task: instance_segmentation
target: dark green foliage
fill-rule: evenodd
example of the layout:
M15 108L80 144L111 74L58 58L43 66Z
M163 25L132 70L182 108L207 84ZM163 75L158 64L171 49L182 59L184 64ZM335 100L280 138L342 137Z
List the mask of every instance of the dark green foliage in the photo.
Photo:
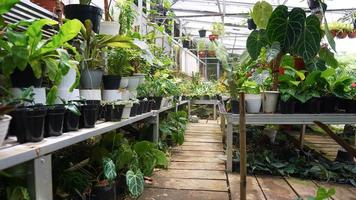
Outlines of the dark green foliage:
M186 112L184 111L179 111L177 112L173 112L168 114L167 119L163 121L160 125L160 131L162 140L172 139L175 144L183 145L184 141L184 137L186 126L188 122L188 117Z

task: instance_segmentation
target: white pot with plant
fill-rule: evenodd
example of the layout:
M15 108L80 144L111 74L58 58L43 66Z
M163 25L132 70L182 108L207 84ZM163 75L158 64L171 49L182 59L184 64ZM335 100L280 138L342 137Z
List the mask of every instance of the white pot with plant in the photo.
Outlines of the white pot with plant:
M122 117L122 119L128 119L130 116L131 110L133 106L133 102L131 101L123 101L123 102L125 106L123 110Z
M7 134L10 122L12 118L11 116L7 115L6 114L12 111L13 107L11 106L0 104L0 146L2 145L4 141Z
M255 81L247 80L243 83L242 87L245 92L246 109L247 113L259 113L261 108L262 102L261 94L260 93L260 88L258 84Z

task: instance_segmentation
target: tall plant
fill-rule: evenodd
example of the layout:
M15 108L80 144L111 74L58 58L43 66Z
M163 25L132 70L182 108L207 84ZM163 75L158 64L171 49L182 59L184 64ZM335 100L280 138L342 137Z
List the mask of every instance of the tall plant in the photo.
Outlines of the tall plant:
M131 29L136 15L136 11L133 9L132 4L135 2L132 0L118 0L117 3L117 5L120 9L120 14L119 19L120 27L119 34L125 34L131 32Z

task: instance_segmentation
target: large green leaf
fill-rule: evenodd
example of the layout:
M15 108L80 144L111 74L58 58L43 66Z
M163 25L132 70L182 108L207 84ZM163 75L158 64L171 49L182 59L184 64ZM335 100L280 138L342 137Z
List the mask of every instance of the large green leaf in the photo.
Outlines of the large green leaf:
M266 58L267 62L270 62L277 57L280 52L280 45L278 41L274 41L276 42L273 42L271 46L268 48L267 49L266 55L267 59Z
M112 159L106 157L104 158L103 159L103 170L105 178L110 182L114 181L117 176L116 171L116 167Z
M301 36L296 47L296 53L303 58L305 62L307 62L314 58L317 54L319 52L321 39L321 34L320 23L319 19L315 16L311 15L306 18L305 24L305 28L304 28Z
M253 60L256 60L260 54L262 47L265 47L268 43L267 35L266 34L265 30L254 30L249 36L247 40L246 46L249 54Z
M306 17L305 12L300 8L295 8L290 12L288 12L288 7L283 5L279 5L273 12L269 21L266 29L268 37L270 43L277 41L281 44L281 51L286 53L296 44L300 36L304 29L304 25Z
M54 36L52 38L43 48L42 47L38 53L40 55L42 55L55 50L56 49L60 47L70 40L77 36L81 29L82 25L82 23L78 20L75 19L67 21L65 24L64 23L61 27L58 33Z
M144 188L144 179L143 174L139 170L135 173L134 171L130 170L126 172L126 183L130 192L131 196L135 198L139 197L143 192Z
M55 21L50 19L39 19L41 20L36 20L33 24L29 26L26 32L26 34L28 37L28 44L31 50L31 52L34 52L36 49L38 44L42 39L42 30L43 26L48 25L54 25L59 23Z
M337 68L338 66L338 62L335 58L333 53L327 48L320 48L319 54L320 58L326 62L326 64L334 68Z
M1 15L9 11L16 3L20 2L20 0L0 0L0 15Z
M251 15L254 21L258 28L263 29L265 29L268 23L268 21L272 13L273 9L272 5L265 1L258 1L254 6Z
M153 149L152 152L153 156L154 155L156 159L156 164L159 166L167 167L168 165L168 160L164 152L161 151L157 149Z

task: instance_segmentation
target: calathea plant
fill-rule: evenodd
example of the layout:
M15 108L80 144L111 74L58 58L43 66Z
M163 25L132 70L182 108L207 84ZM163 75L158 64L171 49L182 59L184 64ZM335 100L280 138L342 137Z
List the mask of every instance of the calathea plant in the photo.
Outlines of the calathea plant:
M15 24L8 24L4 31L5 38L0 38L0 68L5 76L9 76L15 72L22 72L29 69L37 79L39 79L46 75L53 84L53 86L48 95L48 101L52 102L55 100L57 88L56 86L60 84L62 77L68 72L70 68L76 68L77 62L71 58L66 48L76 51L67 42L77 36L81 27L81 23L77 20L69 20L59 28L58 33L48 39L43 38L42 28L47 25L52 26L57 25L57 22L49 19L42 19L34 21L21 21ZM19 27L25 27L25 31L19 31ZM15 84L15 80L12 80L12 84ZM29 77L25 77L26 80ZM21 80L16 80L17 82Z

